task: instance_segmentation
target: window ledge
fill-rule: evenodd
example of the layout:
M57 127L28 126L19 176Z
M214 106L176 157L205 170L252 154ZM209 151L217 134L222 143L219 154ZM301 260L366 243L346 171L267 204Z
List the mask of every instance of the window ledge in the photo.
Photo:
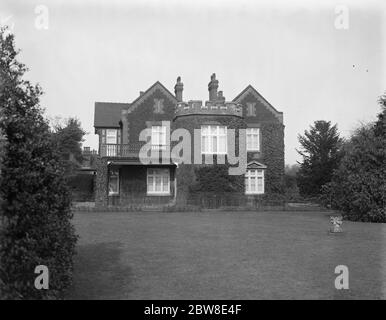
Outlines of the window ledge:
M150 196L171 196L171 193L170 192L166 193L153 193L155 192L149 193L149 192L145 195Z

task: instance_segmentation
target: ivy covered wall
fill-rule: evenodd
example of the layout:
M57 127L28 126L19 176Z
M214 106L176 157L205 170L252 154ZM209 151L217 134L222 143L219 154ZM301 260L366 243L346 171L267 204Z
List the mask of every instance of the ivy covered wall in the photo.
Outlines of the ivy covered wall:
M202 164L194 164L194 137L194 129L200 129L202 125L221 125L225 126L229 129L235 129L236 153L238 157L239 140L238 133L238 129L242 128L246 128L245 122L242 118L235 116L203 115L189 115L176 118L173 124L173 129L183 128L189 131L192 138L191 164L181 164L177 170L177 188L178 192L177 201L182 202L186 202L190 198L194 197L195 193L203 193L207 192L221 194L232 192L236 194L244 194L244 175L229 175L228 170L230 166L225 156L225 164L219 164L215 155L213 158L213 165L205 164L204 156L202 156Z

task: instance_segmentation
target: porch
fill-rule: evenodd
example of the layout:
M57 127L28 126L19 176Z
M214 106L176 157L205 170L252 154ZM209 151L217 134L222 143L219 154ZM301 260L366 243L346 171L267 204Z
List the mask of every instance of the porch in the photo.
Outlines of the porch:
M176 193L176 165L145 165L138 163L133 163L122 161L110 161L107 166L107 201L106 206L156 206L169 205L175 203Z

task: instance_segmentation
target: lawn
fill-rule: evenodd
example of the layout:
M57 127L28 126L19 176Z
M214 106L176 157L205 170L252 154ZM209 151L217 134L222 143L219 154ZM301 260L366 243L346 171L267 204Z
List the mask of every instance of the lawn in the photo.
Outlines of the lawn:
M74 284L67 295L68 299L360 299L386 299L386 224L343 222L343 234L329 234L329 215L325 212L206 212L172 213L142 212L136 213L102 213L76 212L73 220L80 236L74 274ZM337 265L346 265L349 269L349 290L336 290L334 286L335 275L334 270Z

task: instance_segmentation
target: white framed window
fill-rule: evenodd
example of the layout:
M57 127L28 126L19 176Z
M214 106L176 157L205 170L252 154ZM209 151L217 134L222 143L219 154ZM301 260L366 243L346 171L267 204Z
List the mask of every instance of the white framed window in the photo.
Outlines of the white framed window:
M246 131L246 141L247 151L260 151L260 128L247 128Z
M165 150L167 145L167 141L166 137L167 131L166 133L167 127L165 126L152 126L151 129L151 140L152 148L158 150Z
M150 195L166 195L170 194L170 170L168 169L148 168L147 171L147 194Z
M227 126L210 125L206 125L201 127L201 150L202 154L227 154Z
M117 144L118 130L116 129L106 129L106 144Z
M248 169L245 175L245 190L246 194L263 194L264 192L264 170L260 169Z
M119 169L111 169L109 170L108 189L108 194L111 195L118 195L119 193Z
M120 130L116 129L103 129L102 132L102 144L106 144L105 148L106 152L106 156L113 156L111 157L117 156L119 152L120 136Z

